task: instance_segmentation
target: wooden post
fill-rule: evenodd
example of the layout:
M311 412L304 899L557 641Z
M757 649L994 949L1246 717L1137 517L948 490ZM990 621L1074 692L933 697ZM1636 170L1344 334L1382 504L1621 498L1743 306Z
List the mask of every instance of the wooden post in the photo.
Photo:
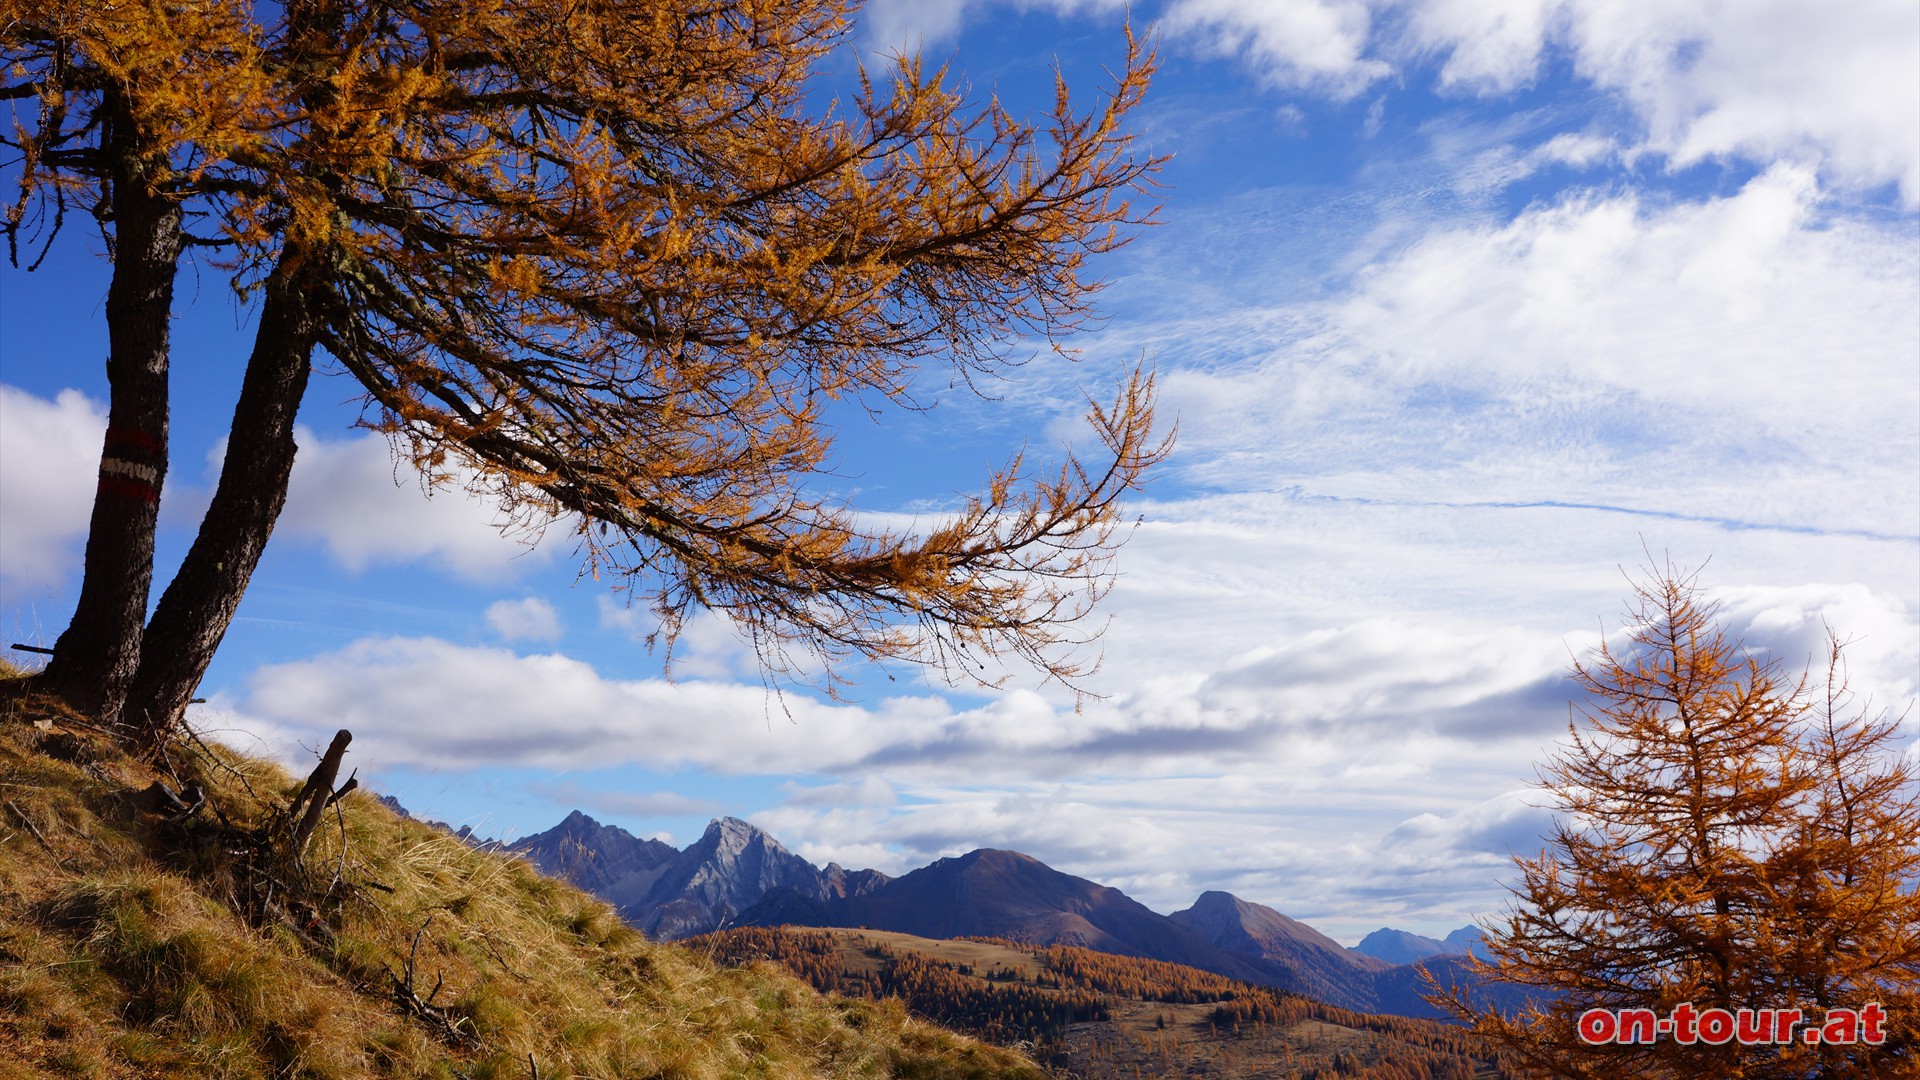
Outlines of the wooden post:
M337 732L323 757L306 782L293 804L292 813L296 821L292 838L292 846L296 855L303 855L313 832L317 826L325 809L333 800L333 784L351 736L348 730L342 729Z

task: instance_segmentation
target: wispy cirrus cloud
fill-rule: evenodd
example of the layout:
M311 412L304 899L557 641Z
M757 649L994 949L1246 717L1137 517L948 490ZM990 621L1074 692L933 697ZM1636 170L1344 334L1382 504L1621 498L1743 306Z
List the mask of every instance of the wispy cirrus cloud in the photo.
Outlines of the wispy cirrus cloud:
M1920 496L1907 481L1920 440L1920 336L1920 267L1912 257L1911 231L1830 209L1811 173L1782 166L1727 196L1682 204L1578 191L1504 221L1437 221L1355 271L1345 288L1324 299L1181 293L1115 330L1103 349L1151 352L1164 358L1162 407L1181 417L1181 445L1173 467L1209 487L1301 485L1311 495L1489 505L1555 502L1794 528L1846 530L1892 538L1920 533ZM1154 275L1179 282L1179 250L1156 252Z
M581 809L604 815L644 817L717 814L724 813L729 809L715 800L687 795L669 790L611 791L570 781L530 784L528 792L567 809Z

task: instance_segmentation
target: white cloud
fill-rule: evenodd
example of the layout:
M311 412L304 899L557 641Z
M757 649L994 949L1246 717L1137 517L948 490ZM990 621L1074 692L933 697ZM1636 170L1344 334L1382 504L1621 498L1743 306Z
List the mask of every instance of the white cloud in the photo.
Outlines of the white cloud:
M1719 616L1737 639L1766 651L1789 676L1807 669L1816 683L1823 678L1829 628L1844 642L1845 673L1860 705L1889 708L1897 715L1920 695L1920 619L1895 597L1875 593L1860 584L1812 584L1793 586L1747 586L1713 589L1710 594L1720 605ZM1908 715L1909 730L1920 734L1920 716Z
M608 680L587 664L558 654L520 655L506 649L462 646L431 638L365 639L306 661L266 666L255 671L237 707L236 725L256 731L272 745L284 745L344 726L354 730L359 748L380 767L459 768L516 764L547 768L598 768L633 762L666 768L688 764L728 772L773 773L843 768L879 745L882 731L909 728L914 715L947 711L937 702L897 700L872 713L850 706L828 706L790 695L791 720L758 685Z
M1509 875L1508 840L1523 848L1545 817L1508 796L1488 804L1483 792L1512 779L1476 773L1460 787L1480 783L1478 790L1338 786L1277 756L1273 768L1200 776L1097 780L959 788L909 788L912 799L891 811L789 806L755 815L753 820L811 859L898 873L983 846L1028 852L1058 869L1113 886L1162 913L1185 907L1206 889L1220 888L1279 909L1349 941L1385 923L1444 932L1497 907L1503 894L1494 883ZM1433 843L1407 843L1407 832L1424 826L1433 834ZM1444 813L1423 813L1419 807L1446 806Z
M1503 860L1512 854L1531 856L1539 851L1550 829L1555 814L1544 805L1545 793L1533 788L1516 788L1489 799L1469 805L1447 814L1422 813L1406 820L1387 833L1381 842L1385 848L1415 848L1452 855L1493 855Z
M299 446L285 510L277 527L283 534L322 543L337 562L354 573L370 566L431 559L469 579L490 580L513 576L517 560L547 561L557 544L530 545L524 536L500 531L509 520L491 500L451 484L429 492L412 466L397 461L385 439L372 433L345 440L326 440L303 428L296 431Z
M10 592L56 588L81 566L76 542L85 536L92 507L106 421L105 409L77 390L63 390L51 401L0 383L0 585Z
M898 52L912 53L945 45L958 34L966 21L983 17L994 7L1013 7L1023 10L1039 8L1065 15L1087 10L1106 11L1125 9L1126 0L869 0L860 7L858 15L865 44L869 51L882 54Z
M676 640L671 643L670 673L673 678L713 679L748 679L759 672L758 660L750 644L740 636L724 613L700 610L685 621ZM608 596L596 596L600 628L620 633L637 642L644 642L661 630L658 616L644 604L629 604ZM664 652L668 645L663 636L655 639L654 647Z
M1621 94L1648 124L1648 148L1666 154L1680 167L1709 157L1736 156L1762 162L1786 159L1818 164L1830 179L1851 186L1897 183L1909 207L1920 203L1920 14L1905 0L1871 0L1837 5L1806 0L1698 0L1647 7L1599 0L1573 0L1562 5L1561 20L1578 70L1602 88ZM1431 40L1444 43L1451 36L1441 32Z
M319 541L349 570L413 559L438 559L465 577L488 579L511 573L516 558L548 559L552 546L533 548L497 528L504 517L486 500L455 487L426 494L411 467L396 463L385 441L374 434L330 442L303 428L286 509L277 525L281 534ZM105 417L104 408L77 390L63 390L51 401L0 383L0 552L0 580L9 590L56 587L79 568L78 540L84 537L92 505ZM167 519L194 524L208 492L182 483L177 465L170 473L161 504ZM220 441L207 453L208 478L216 478L226 448Z
M1793 161L1819 168L1828 181L1852 188L1897 184L1908 207L1920 204L1920 12L1903 0L1875 0L1837 5L1810 0L1689 0L1649 6L1600 0L1322 0L1175 0L1166 14L1171 27L1198 34L1211 49L1246 56L1267 80L1286 86L1322 89L1341 99L1432 54L1441 54L1440 87L1498 96L1535 82L1548 59L1566 54L1578 76L1629 105L1644 126L1641 149L1664 155L1675 168L1716 157L1763 163Z
M1838 5L1814 0L1679 0L1650 6L1603 0L1169 0L1159 18L1176 40L1207 54L1239 57L1268 84L1346 99L1439 57L1438 87L1460 93L1497 96L1534 84L1547 64L1564 58L1579 78L1627 106L1641 127L1629 141L1680 169L1706 159L1735 158L1764 166L1785 160L1818 169L1826 181L1851 189L1897 184L1907 206L1920 206L1920 13L1907 0L1866 0ZM986 17L989 2L877 0L866 14L873 40L889 44L950 39L966 19ZM1080 5L1058 2L1046 6L1069 11Z
M1624 584L1610 566L1589 567L1578 589L1606 589L1613 608L1589 604L1586 625L1544 630L1519 625L1567 608L1563 593L1512 605L1513 593L1487 592L1458 620L1380 616L1281 633L1287 624L1326 618L1336 604L1288 610L1267 619L1211 607L1199 578L1156 582L1162 600L1198 588L1200 602L1151 605L1152 627L1128 631L1167 641L1183 672L1157 676L1130 663L1134 691L1077 712L1032 693L1001 694L969 709L918 697L832 705L790 695L788 717L754 685L611 679L579 660L414 638L370 639L306 661L259 668L238 700L218 701L238 725L283 746L319 742L336 727L348 727L368 769L424 772L489 767L605 770L619 766L786 778L778 804L751 817L808 858L897 872L981 846L1024 850L1064 870L1118 886L1163 911L1184 905L1205 888L1224 888L1351 937L1386 923L1443 932L1498 906L1509 861L1544 822L1524 791L1545 748L1564 735L1572 687L1563 674L1602 627L1615 634ZM1901 600L1854 584L1739 585L1716 590L1730 627L1796 666L1819 639L1822 618L1861 642L1853 657L1856 689L1897 711L1914 698L1920 622ZM543 797L617 813L701 813L711 804L698 797L548 785ZM1462 568L1521 589L1569 571L1563 560ZM1454 593L1443 581L1407 591L1411 608ZM1506 626L1476 616L1511 605ZM1138 610L1122 605L1119 623L1138 621Z
M1390 64L1365 54L1375 16L1362 0L1179 0L1168 8L1165 22L1175 34L1199 42L1204 50L1219 55L1244 56L1258 67L1264 80L1282 87L1322 90L1337 98L1348 99L1391 72Z
M1555 136L1529 152L1529 159L1535 168L1551 164L1565 164L1577 167L1586 167L1619 152L1614 140L1590 134L1576 133L1563 133Z
M1426 0L1405 5L1407 32L1413 46L1424 49L1443 48L1448 54L1439 76L1441 85L1499 93L1512 90L1533 80L1559 5L1551 0Z
M865 40L871 51L885 53L899 51L911 54L923 48L940 44L957 34L969 9L984 7L978 0L871 0L860 11Z
M1563 677L1573 643L1515 629L1485 630L1420 624L1398 619L1378 619L1312 632L1284 645L1259 648L1211 675L1197 692L1203 709L1231 715L1268 717L1289 729L1329 736L1358 734L1396 735L1424 729L1470 740L1531 733L1549 738L1565 721L1558 708L1569 696Z
M1425 129L1433 141L1439 169L1453 169L1452 184L1456 191L1471 200L1481 200L1547 168L1564 165L1583 170L1622 155L1614 139L1586 133L1562 133L1523 151L1509 141L1515 133L1496 128L1475 134L1497 137L1502 140L1459 163L1450 162L1442 125L1434 122Z
M490 604L485 611L485 618L490 627L505 641L510 643L520 641L552 642L558 640L562 632L558 613L550 603L538 597L527 597L516 601L501 600Z
M1808 172L1781 167L1756 178L1732 196L1676 205L1645 204L1633 196L1576 195L1505 222L1440 225L1368 266L1332 301L1263 308L1253 295L1242 306L1200 305L1155 327L1149 345L1185 362L1163 378L1163 405L1182 416L1181 465L1199 480L1238 486L1304 483L1316 494L1486 503L1554 499L1765 525L1901 537L1920 533L1920 493L1910 481L1920 433L1920 273L1903 232L1828 212ZM1223 342L1225 355L1187 358L1195 342Z
M1001 694L962 711L936 699L899 697L863 704L827 704L790 693L783 705L752 684L610 680L585 663L559 655L528 655L425 638L364 639L336 652L257 669L234 708L238 725L286 746L348 726L380 768L465 768L489 766L596 768L632 763L657 768L688 766L729 773L846 776L851 787L794 788L795 806L835 800L890 801L876 775L901 783L962 783L989 768L998 776L1050 781L1100 768L1127 774L1197 770L1266 761L1274 752L1382 724L1489 740L1527 729L1525 721L1455 727L1422 724L1414 714L1426 708L1441 716L1475 702L1497 702L1537 680L1538 672L1494 673L1471 645L1450 657L1436 644L1424 659L1404 659L1400 688L1373 688L1381 675L1366 656L1339 655L1350 634L1333 632L1267 652L1214 676L1160 681L1132 695L1086 706L1081 712L1023 690ZM1288 662L1321 670L1316 684L1269 695L1255 684ZM1545 657L1561 646L1551 638L1532 650Z

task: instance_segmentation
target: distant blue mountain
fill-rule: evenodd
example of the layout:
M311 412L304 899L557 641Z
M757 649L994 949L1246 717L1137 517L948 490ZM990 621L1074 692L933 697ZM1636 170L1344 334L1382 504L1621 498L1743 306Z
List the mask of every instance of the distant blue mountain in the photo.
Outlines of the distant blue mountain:
M1451 932L1442 940L1391 928L1383 928L1369 934L1353 947L1353 951L1394 964L1412 963L1432 957L1450 955L1473 955L1488 958L1484 932L1475 926L1467 926Z
M1444 940L1452 953L1469 954L1483 959L1491 959L1491 954L1486 945L1486 933L1478 927L1469 925L1449 933Z
M1354 951L1393 964L1405 964L1454 951L1448 944L1440 940L1392 928L1382 928L1369 934L1353 947Z

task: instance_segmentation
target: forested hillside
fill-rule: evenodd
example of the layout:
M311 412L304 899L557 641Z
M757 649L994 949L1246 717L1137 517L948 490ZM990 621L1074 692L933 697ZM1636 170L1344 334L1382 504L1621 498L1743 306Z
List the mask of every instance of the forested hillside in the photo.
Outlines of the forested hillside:
M770 960L820 988L863 999L897 998L914 1014L1000 1043L1029 1047L1043 1063L1082 1080L1178 1075L1306 1080L1337 1076L1371 1080L1464 1080L1505 1076L1494 1054L1469 1031L1429 1020L1361 1014L1185 966L1064 946L1034 947L1003 939L932 940L885 931L754 927L722 931L688 942L723 962L744 965Z

